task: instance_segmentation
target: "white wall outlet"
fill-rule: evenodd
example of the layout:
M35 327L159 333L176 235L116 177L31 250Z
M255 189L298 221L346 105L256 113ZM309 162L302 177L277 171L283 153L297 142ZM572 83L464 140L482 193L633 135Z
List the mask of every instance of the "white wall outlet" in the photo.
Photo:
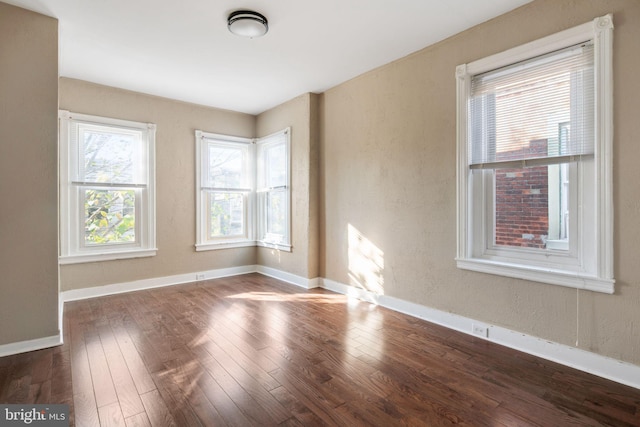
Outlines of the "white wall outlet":
M197 273L196 276L196 280L203 280L205 279L205 275L202 273Z
M473 335L479 336L484 338L488 338L488 327L485 325L480 324L476 323L472 323L472 331Z

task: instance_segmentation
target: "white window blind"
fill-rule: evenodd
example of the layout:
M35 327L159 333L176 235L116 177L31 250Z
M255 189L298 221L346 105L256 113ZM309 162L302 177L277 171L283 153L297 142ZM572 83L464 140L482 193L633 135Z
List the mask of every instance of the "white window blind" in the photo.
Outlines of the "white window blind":
M522 167L567 162L584 155L592 155L594 151L593 107L594 103L594 63L593 44L584 43L471 77L471 94L468 107L470 121L468 143L468 154L469 164L472 169L482 168Z

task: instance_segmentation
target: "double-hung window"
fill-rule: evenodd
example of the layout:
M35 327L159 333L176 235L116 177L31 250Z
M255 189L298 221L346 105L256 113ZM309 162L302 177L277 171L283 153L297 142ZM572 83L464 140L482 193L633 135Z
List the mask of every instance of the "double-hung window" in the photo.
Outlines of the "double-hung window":
M588 23L522 46L457 68L458 108L458 246L457 263L460 268L609 293L613 292L613 276L611 166L612 125L611 102L611 60L612 20L609 14Z
M155 125L60 111L60 264L149 256L155 255L155 176L154 169Z
M197 216L198 240L195 247L200 251L213 248L234 247L253 245L253 226L252 215L254 208L253 144L251 139L221 135L196 131L197 157L197 172L199 183L197 198Z
M290 251L289 227L290 203L289 132L286 130L257 140L257 187L258 209L258 244L262 246L268 246Z
M264 138L253 139L196 131L197 175L198 182L197 195L197 234L196 251L248 246L267 246L290 251L290 235L289 130L287 129Z

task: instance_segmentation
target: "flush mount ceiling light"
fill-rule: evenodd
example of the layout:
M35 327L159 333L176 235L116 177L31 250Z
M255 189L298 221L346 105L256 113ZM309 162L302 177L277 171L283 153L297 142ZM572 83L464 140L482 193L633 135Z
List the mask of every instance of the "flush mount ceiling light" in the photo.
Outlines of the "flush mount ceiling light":
M268 30L268 20L261 14L253 11L245 10L240 10L231 13L228 18L228 28L230 32L236 35L249 38L260 37L266 34Z

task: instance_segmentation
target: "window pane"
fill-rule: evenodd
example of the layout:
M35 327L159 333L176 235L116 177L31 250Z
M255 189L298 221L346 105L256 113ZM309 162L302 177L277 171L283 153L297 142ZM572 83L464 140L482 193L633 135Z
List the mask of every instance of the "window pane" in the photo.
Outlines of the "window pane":
M265 151L265 159L266 187L274 187L285 186L287 183L287 172L286 151L284 143L268 147Z
M245 214L244 210L245 202L245 198L244 194L238 193L212 192L208 192L208 202L209 234L210 238L222 237L245 236Z
M240 148L221 146L219 145L209 144L209 159L208 178L209 186L223 188L243 188L247 187L245 175L246 175L246 150L244 147Z
M515 169L499 169L495 171L495 244L499 246L524 247L543 249L568 249L568 220L569 216L568 205L568 164Z
M287 204L287 193L284 189L277 191L272 191L267 193L267 229L265 238L268 240L280 240L286 232Z
M549 194L549 233L547 243L547 249L568 249L569 233L569 164L552 165L548 166Z
M569 188L567 163L562 165L541 166L517 169L499 169L495 171L495 245L506 246L545 249L568 249L569 212L568 207Z
M84 189L85 245L97 245L113 243L124 243L135 242L135 190L109 190Z
M130 134L84 130L82 134L83 138L83 151L84 167L82 180L87 182L106 183L135 183L137 179L135 168L140 161L137 149L139 145L139 138Z

